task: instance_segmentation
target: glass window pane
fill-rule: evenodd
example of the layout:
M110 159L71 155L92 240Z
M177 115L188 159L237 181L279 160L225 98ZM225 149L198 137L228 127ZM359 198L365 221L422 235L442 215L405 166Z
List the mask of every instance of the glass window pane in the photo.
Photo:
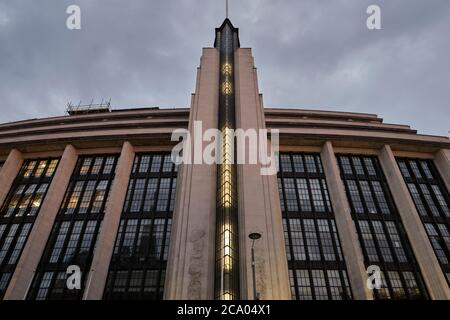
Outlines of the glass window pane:
M171 219L175 204L177 173L171 160L170 154L137 154L133 165L134 169L131 175L124 207L114 248L114 253L109 268L107 284L104 295L104 299L161 299L163 294L165 271L167 263L172 221Z
M409 241L403 229L400 217L392 200L391 194L377 157L373 156L363 156L351 155L351 162L348 155L338 155L338 161L341 171L341 176L345 183L349 202L352 208L352 216L357 228L358 236L364 255L365 266L376 265L383 269L382 282L382 288L375 291L375 298L380 299L396 299L411 298L410 289L401 276L403 272L408 272L416 279L421 279L420 270L417 266ZM427 293L421 280L416 286L419 298L427 298ZM408 164L404 162L398 163L401 171L408 175ZM415 201L422 204L421 196L417 191ZM416 167L415 175L420 176L420 170ZM417 190L414 184L407 186L411 189Z
M25 159L20 170L13 183L0 210L0 301L3 296L6 288L19 260L42 204L44 202L48 187L52 181L53 175L59 160L55 158L50 158L46 159Z
M92 156L80 156L77 161L76 170L73 172L60 209L57 215L49 238L35 274L31 287L28 293L28 299L56 299L60 300L71 299L82 299L86 277L83 276L89 272L97 235L102 221L110 187L114 178L115 166L119 155L94 155ZM65 281L67 277L66 272L69 265L76 265L80 267L82 274L82 290L67 290ZM37 195L47 189L47 185L36 185ZM31 208L37 199L33 198Z
M286 253L289 264L289 273L292 298L302 300L326 300L331 299L335 300L348 299L352 297L345 269L345 265L333 215L331 203L321 162L320 155L316 154L284 154L280 155L281 162L280 171L278 175L278 185L281 204Z

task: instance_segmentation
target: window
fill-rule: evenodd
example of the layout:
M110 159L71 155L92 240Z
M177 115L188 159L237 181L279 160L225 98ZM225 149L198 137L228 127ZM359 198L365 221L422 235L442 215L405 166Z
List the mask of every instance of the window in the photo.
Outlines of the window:
M338 155L337 157L352 213L353 218L363 253L366 267L376 265L382 270L382 287L374 292L375 299L423 299L428 297L419 269L395 206L377 158L372 156Z
M281 159L280 170L278 176L278 182L282 213L285 240L290 278L292 298L302 300L336 300L351 299L352 295L347 278L346 266L344 261L323 171L320 156L316 154L292 154L286 153L280 155Z
M14 271L35 220L46 194L59 160L57 159L35 159L33 160L25 160L20 171L13 184L0 211L0 299L3 296L11 276Z
M162 299L164 286L165 272L167 263L172 219L172 213L174 209L177 171L171 160L170 154L138 154L135 158L132 173L130 179L114 251L109 270L107 285L104 295L105 299Z
M84 291L84 282L89 271L93 255L93 251L100 226L104 216L105 207L114 176L118 156L106 155L84 156L79 158L75 169L71 177L65 196L55 220L52 230L34 277L31 288L28 294L28 299L36 300L56 299L60 300L81 299ZM66 272L69 265L76 265L80 267L82 275L81 284L81 290L69 290L66 285L67 276Z
M289 274L291 289L291 295L299 300L346 300L350 298L346 292L350 292L348 279L347 278L347 273L343 270L336 270L328 269L330 270L314 269L309 270L307 269L296 269L298 270L289 269Z
M396 160L406 183L431 243L449 285L450 285L450 207L450 196L432 160L401 158Z

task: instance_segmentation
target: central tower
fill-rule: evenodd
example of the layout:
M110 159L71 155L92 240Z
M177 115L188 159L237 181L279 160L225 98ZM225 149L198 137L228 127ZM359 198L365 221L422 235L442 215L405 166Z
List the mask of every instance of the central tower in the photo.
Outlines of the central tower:
M239 299L239 259L237 185L237 174L234 148L235 142L233 133L236 128L235 107L235 75L234 54L239 45L238 29L233 26L231 22L227 17L221 27L216 29L216 37L214 46L219 52L220 56L219 61L220 72L219 81L219 108L218 127L222 134L220 161L217 167L217 191L215 254L215 272L214 291L215 299L226 300Z
M245 146L236 146L234 130L240 130L244 135L266 129L263 101L258 88L257 72L251 50L240 46L238 30L227 17L220 27L215 29L214 47L203 48L197 75L195 92L192 96L188 130L191 136L205 136L209 129L221 130L220 150L216 148L218 163L192 162L180 165L177 181L177 191L167 267L164 294L165 299L216 299L221 300L244 299L289 299L291 295L282 220L276 175L261 175L261 169L266 166L261 163L237 163L235 150ZM190 138L187 142L196 155L201 156L203 150L211 145L211 141L205 141L200 145ZM251 261L252 251L252 242L246 235L257 232L263 236L254 246L255 274L254 279ZM258 138L257 145L270 144L266 139ZM250 145L250 137L246 137L245 145ZM255 296L254 287L258 290Z

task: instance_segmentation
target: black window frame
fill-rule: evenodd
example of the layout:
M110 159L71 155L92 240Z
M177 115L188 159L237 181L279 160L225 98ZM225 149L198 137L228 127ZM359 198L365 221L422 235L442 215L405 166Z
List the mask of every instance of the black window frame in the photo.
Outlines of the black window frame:
M449 239L444 239L450 237L450 192L447 188L433 160L429 159L412 158L404 157L396 157L397 163L408 189L432 246L435 254L449 286L450 286L450 246ZM443 199L439 199L433 186L439 189L440 195ZM445 228L448 235L445 235L441 227ZM437 234L431 234L431 226ZM413 192L411 185L413 185L417 193ZM441 201L445 202L446 208L445 210ZM424 193L423 185L426 188ZM427 166L422 166L424 162ZM442 262L445 259L447 263Z
M135 155L133 168L128 185L126 200L121 215L121 220L114 247L114 251L109 268L107 282L103 297L108 300L134 300L153 299L158 300L163 298L165 277L170 241L172 219L176 201L176 188L178 172L178 168L171 160L171 154L164 152L152 152L148 153L139 153ZM144 247L141 253L138 244L143 239L142 230L143 222L149 223L150 229L146 234L153 237L158 229L157 221L163 221L163 229L159 239L163 239L159 245ZM167 195L160 199L162 182L169 180L169 186ZM132 252L124 252L124 243L132 238L133 243L126 248L131 248ZM154 171L154 157L160 157L160 162L158 170ZM155 260L151 250L159 249L159 257ZM133 234L127 241L124 233L129 229ZM138 208L135 207L136 190L140 190L138 198ZM160 205L160 200L167 199L164 210ZM154 286L148 284L147 279L155 279ZM153 196L148 193L149 189L154 187ZM143 189L135 189L138 183L143 186ZM170 171L167 166L170 159Z
M363 253L365 266L376 265L380 267L382 279L382 289L373 289L374 299L428 299L429 296L407 234L404 228L396 206L377 156L373 155L347 154L337 154L336 156L341 175L345 188L347 197L351 210L351 214L356 228L361 249ZM383 208L375 190L375 182L380 186L390 213L387 213ZM412 272L420 294L415 295L408 284L407 276ZM404 291L405 297L398 296L394 289L398 287L395 280L396 272L400 277L402 287L398 289ZM349 187L349 181L354 181L359 201L356 201ZM399 240L403 254L399 254L399 247L393 245ZM389 226L395 226L397 234L393 234L389 230ZM387 261L386 256L391 256L393 261ZM355 206L355 201L362 205L362 212L360 206ZM368 240L374 247L369 248L367 244ZM377 232L378 226L382 227L382 232ZM363 190L361 182L368 186ZM404 253L407 262L402 261ZM368 229L362 228L364 222ZM367 202L374 202L369 206ZM373 259L374 254L378 259ZM359 159L355 165L355 159ZM366 201L370 197L372 201ZM350 162L344 161L346 158ZM393 238L398 236L398 239Z
M27 298L29 300L81 300L85 289L85 285L92 261L100 226L104 217L106 205L114 178L119 156L118 154L90 154L78 157L76 166L71 176L69 184L54 223L48 240L34 276ZM68 289L66 285L67 275L67 268L71 265L79 265L81 273L81 289ZM100 207L96 201L97 191L103 194ZM68 212L73 199L76 199L76 205L73 211ZM82 203L89 197L88 206L84 207ZM87 243L87 252L79 250ZM95 189L100 186L105 187L104 181L106 181L106 189ZM87 186L92 186L95 182L95 188L89 190ZM66 230L64 237L61 236L61 230ZM78 190L79 182L83 183L82 188ZM72 253L68 262L67 257L68 252ZM102 159L100 166L96 159ZM58 242L63 245L55 247ZM80 232L73 233L74 229ZM51 261L56 257L56 261Z
M25 159L20 170L13 183L0 209L0 299L3 297L28 239L35 221L42 205L45 200L49 188L60 161L60 157L49 157L47 158L41 158ZM5 252L4 247L7 237L11 238ZM22 211L20 203L27 203L25 208ZM46 186L44 191L41 187ZM40 205L36 206L37 201ZM14 201L16 204L11 206ZM41 166L45 162L44 167ZM40 198L36 197L40 194Z
M352 291L350 285L346 266L336 226L335 218L321 161L320 154L316 153L292 152L282 152L280 156L280 167L278 173L278 186L280 198L286 249L292 298L300 300L333 299L338 300L333 292L339 287L342 291L339 299L346 300L352 299ZM289 210L286 186L288 182L294 189L295 196L290 208L295 210ZM331 240L334 259L327 259L324 246L325 240ZM297 238L293 236L301 234L300 245L305 256L296 260ZM324 222L328 227L328 237L324 238L320 230ZM314 190L320 191L315 200L312 184L315 180L321 187ZM335 286L336 276L330 277L338 273L339 285ZM314 255L309 251L314 247L318 247L319 256L314 248ZM295 230L294 226L299 224L301 230ZM322 203L317 206L316 202L320 197ZM299 187L299 179L301 181L303 188ZM303 190L301 199L299 190ZM312 237L307 237L308 232Z

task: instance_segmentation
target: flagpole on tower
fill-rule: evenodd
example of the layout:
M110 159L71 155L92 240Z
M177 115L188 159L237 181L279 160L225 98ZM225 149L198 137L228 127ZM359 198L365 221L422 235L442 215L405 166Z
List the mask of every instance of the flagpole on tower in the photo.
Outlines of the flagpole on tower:
M227 20L229 16L229 11L228 0L226 0L226 16Z

